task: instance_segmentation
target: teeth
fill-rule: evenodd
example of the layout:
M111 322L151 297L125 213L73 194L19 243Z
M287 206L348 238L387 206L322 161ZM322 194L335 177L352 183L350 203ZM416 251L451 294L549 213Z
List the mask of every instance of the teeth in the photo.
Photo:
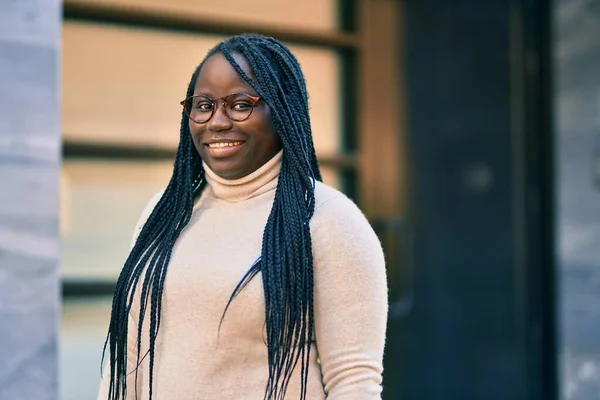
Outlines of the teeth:
M214 143L208 144L208 147L211 148L217 148L232 147L237 146L242 144L242 142L217 142L219 143Z

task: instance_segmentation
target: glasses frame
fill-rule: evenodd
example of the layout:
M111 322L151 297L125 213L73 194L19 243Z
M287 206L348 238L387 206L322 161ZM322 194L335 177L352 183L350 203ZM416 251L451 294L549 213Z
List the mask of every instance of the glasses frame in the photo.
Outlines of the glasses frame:
M231 121L237 122L241 122L247 120L252 114L256 105L261 98L260 96L254 96L247 93L240 92L236 92L217 98L211 98L210 96L203 94L198 94L190 96L180 102L184 112L190 120L198 124L208 123L214 115L219 103L220 102L223 107L224 113ZM188 101L189 101L197 97L201 97L209 99L213 102L211 113L209 117L205 121L199 122L192 118L191 114L186 105ZM228 111L229 105L225 99L236 95L243 95L249 98L252 106L248 115L241 119L232 118Z

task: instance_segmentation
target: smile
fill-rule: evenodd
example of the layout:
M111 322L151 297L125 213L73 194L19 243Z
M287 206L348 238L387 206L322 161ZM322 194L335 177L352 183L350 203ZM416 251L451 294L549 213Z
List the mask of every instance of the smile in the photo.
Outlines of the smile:
M236 142L218 142L214 143L206 144L207 147L212 148L219 148L234 147L242 145L244 143L243 142Z

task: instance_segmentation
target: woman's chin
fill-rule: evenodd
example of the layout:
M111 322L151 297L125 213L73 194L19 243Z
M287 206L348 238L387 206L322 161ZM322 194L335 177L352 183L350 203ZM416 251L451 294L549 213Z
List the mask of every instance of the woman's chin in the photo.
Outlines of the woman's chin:
M229 180L233 180L241 178L248 175L244 168L237 163L233 160L223 159L211 159L207 164L213 173L221 178Z

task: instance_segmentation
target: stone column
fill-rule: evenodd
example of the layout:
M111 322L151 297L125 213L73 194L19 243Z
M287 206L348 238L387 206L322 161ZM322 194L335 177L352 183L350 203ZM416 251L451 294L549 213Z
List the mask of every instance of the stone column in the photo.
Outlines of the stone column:
M600 0L584 0L560 1L554 0L555 107L556 129L557 214L556 227L559 245L557 249L558 269L557 274L560 377L561 400L580 400L597 399L600 392L600 244L600 43Z
M57 337L60 297L58 267L59 249L58 216L58 185L60 162L60 68L61 0L0 0L0 399L45 400L57 400Z

